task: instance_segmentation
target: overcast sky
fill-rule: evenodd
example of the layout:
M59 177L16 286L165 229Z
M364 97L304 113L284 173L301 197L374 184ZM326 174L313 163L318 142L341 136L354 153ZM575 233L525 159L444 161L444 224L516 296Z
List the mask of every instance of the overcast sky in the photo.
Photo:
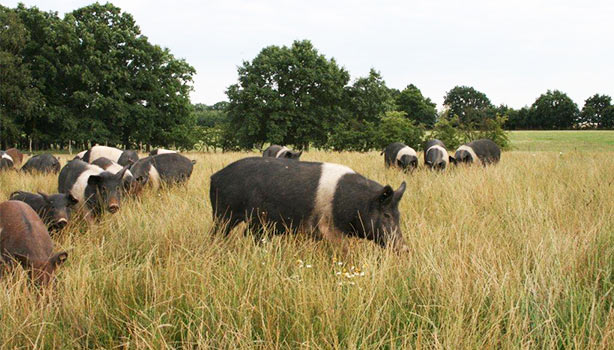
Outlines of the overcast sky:
M585 99L597 92L614 96L614 1L444 1L318 1L206 1L115 0L113 4L132 14L144 34L154 43L169 48L176 57L184 58L197 69L191 101L211 104L226 99L225 89L237 80L237 67L245 60L252 60L263 47L270 45L291 45L293 40L309 39L321 53L334 58L351 73L352 80L366 75L371 67L380 71L388 86L401 89L412 82L440 106L446 92L456 85L469 85L485 93L495 105L503 103L516 108L532 104L539 95L549 89L558 89L568 94L582 108ZM65 13L91 3L83 0L25 0L26 5ZM14 7L18 1L4 0L3 5Z

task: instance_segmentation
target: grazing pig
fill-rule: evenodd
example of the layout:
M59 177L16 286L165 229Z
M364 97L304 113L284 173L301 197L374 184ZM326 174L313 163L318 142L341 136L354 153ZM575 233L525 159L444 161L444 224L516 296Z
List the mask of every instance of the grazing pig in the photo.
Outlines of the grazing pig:
M424 157L425 165L432 169L444 171L450 162L456 163L456 161L453 157L449 155L447 150L443 142L439 140L435 139L427 142L425 146Z
M135 162L139 159L138 155L135 151L131 150L127 150L123 151L117 148L97 145L90 149L83 155L82 160L89 163L93 163L97 158L105 157L123 166L129 165Z
M390 144L382 151L380 155L384 154L385 162L386 167L396 166L406 171L410 170L414 170L418 165L418 159L417 154L414 149L404 144L399 142L394 143Z
M20 263L24 269L28 270L33 280L40 285L47 285L52 279L56 268L67 259L68 254L64 252L53 254L53 244L45 225L31 207L20 201L10 201L0 203L0 251L1 263L11 266L15 260Z
M66 226L70 218L72 207L79 202L70 194L58 194L48 195L42 192L38 192L38 194L21 191L17 191L10 194L10 199L24 202L30 206L40 217L49 229L54 230L60 230Z
M98 166L104 170L109 172L113 174L116 174L123 170L123 167L117 163L105 157L102 157L95 160L92 164ZM124 190L129 191L132 189L135 180L132 173L129 169L125 171L123 178L123 186Z
M497 144L488 139L480 139L471 142L458 148L455 154L456 163L473 163L480 160L484 166L497 163L500 159L501 151Z
M9 148L11 149L7 149L6 152L8 155L12 157L14 163L14 167L20 167L23 161L23 155L20 151L15 148Z
M177 151L164 149L155 149L150 152L149 155L152 156L163 154L174 153L178 153Z
M120 209L121 193L124 173L129 169L125 167L116 174L104 170L98 166L86 163L80 160L71 160L62 169L59 175L59 181L58 191L61 193L71 194L80 203L87 206L87 209L95 215L99 214L105 209L112 213L116 213Z
M284 232L300 231L316 233L316 236L340 243L343 236L353 236L371 240L382 246L391 246L397 249L406 250L399 224L399 213L398 206L405 189L405 182L395 191L389 186L383 186L356 173L348 167L336 164L311 162L293 162L272 158L253 157L238 160L212 175L210 185L210 196L216 228L226 223L224 234L228 234L232 228L242 221L246 221L255 232L260 232L264 225L271 224L273 231Z
M139 160L130 167L132 173L136 180L137 192L147 183L151 184L154 188L158 188L161 183L170 184L176 184L185 182L190 178L195 161L177 153L168 153L144 158Z
M31 158L25 163L21 169L21 171L26 172L54 173L54 174L59 172L61 167L60 164L59 159L50 154L41 154Z
M270 145L263 153L263 157L281 158L299 160L300 156L302 155L302 151L298 152L291 150L284 146L274 145Z
M1 170L5 170L12 169L14 166L14 162L12 157L7 153L3 151L0 151L0 172Z

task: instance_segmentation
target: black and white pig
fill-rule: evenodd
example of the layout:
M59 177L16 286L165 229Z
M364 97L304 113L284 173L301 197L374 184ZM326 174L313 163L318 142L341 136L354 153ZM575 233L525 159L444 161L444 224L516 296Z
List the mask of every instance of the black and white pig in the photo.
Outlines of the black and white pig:
M103 157L107 158L123 166L126 166L134 163L139 159L138 155L136 151L130 150L121 150L117 148L105 146L97 145L90 149L83 155L82 160L89 163L93 163L97 159Z
M21 171L30 173L34 172L47 173L58 173L61 167L60 164L59 159L50 154L41 154L31 158L22 166Z
M98 166L104 170L109 172L113 174L116 174L123 170L124 167L113 161L105 157L102 157L95 160L92 164ZM123 179L123 187L125 191L130 191L133 187L135 180L133 175L131 171L127 169L124 174Z
M399 142L394 143L390 144L382 151L380 155L384 154L385 162L386 167L396 166L406 171L410 170L414 170L418 165L418 159L416 151L412 148L404 144Z
M143 158L134 163L130 168L135 180L137 189L136 192L140 191L146 184L150 184L157 189L162 183L170 185L187 182L193 172L193 166L197 162L177 153L167 153Z
M430 168L436 170L444 171L450 162L454 163L456 162L455 158L449 155L447 150L443 142L439 140L435 139L433 140L429 140L425 145L424 157L425 165Z
M3 151L0 151L0 171L5 170L12 169L14 165L14 161L12 157L7 153Z
M70 219L72 208L79 202L70 194L56 194L48 195L42 192L38 192L38 194L22 191L17 191L10 194L10 199L24 202L30 206L39 216L50 230L60 230L65 227Z
M69 255L65 252L53 253L53 243L43 222L30 206L20 201L9 200L0 204L0 265L14 266L13 262L17 262L30 273L31 278L38 284L47 285L52 281L56 268L64 262Z
M302 155L302 151L298 152L291 150L284 146L274 145L270 145L272 146L267 147L263 153L263 157L281 158L299 160L300 156Z
M456 150L455 157L457 163L474 163L479 160L485 166L489 164L494 164L500 161L501 151L497 144L491 140L487 139L479 139L464 145L462 145Z
M89 164L77 159L74 159L67 163L61 171L59 175L58 184L58 191L61 193L71 194L81 205L85 205L89 211L96 215L101 213L105 209L112 213L116 213L120 207L121 196L124 173L129 169L125 166L119 173L113 174L95 165Z
M374 241L382 246L391 246L400 250L407 250L399 225L399 203L405 190L405 182L395 191L389 186L383 186L356 173L346 166L328 163L306 162L290 162L280 159L260 157L239 159L211 176L210 197L216 229L225 224L225 234L242 221L246 221L255 232L259 232L264 225L272 225L273 230L280 233L296 231L315 233L316 237L330 240L336 243L341 243L343 236L354 236Z
M148 154L151 156L153 156L163 154L174 153L178 153L177 151L164 149L154 149Z

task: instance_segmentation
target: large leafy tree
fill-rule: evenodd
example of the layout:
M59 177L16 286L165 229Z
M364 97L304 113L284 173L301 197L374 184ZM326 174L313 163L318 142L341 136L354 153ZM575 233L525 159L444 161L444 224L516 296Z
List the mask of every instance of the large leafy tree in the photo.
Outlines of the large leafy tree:
M419 89L414 85L410 83L396 98L396 104L398 109L406 114L408 118L418 123L421 123L428 127L432 127L435 123L437 115L436 104L431 101L429 97L425 98Z
M552 91L548 90L546 93L541 95L537 99L532 105L529 112L529 126L533 128L544 129L567 129L572 127L578 118L579 112L577 105L563 92L556 90Z
M298 148L306 148L311 144L318 146L324 145L332 128L342 119L342 103L344 88L350 77L346 70L338 66L334 59L328 59L314 48L310 41L296 41L289 47L270 46L265 48L250 62L245 61L238 71L238 82L228 87L227 94L229 99L228 114L232 131L227 132L227 139L232 138L234 147L249 149L267 142L294 145Z
M603 128L608 116L608 112L611 106L611 96L595 94L587 99L586 98L585 103L580 114L580 121L588 124L593 126L597 128Z
M381 74L373 69L371 69L368 76L359 78L350 86L346 87L345 92L345 108L352 119L374 123L379 122L386 111L393 109L394 103L391 97L390 91L386 86L385 82L381 76Z
M492 103L484 93L476 90L472 87L462 86L457 86L447 92L444 98L444 106L448 107L450 117L457 115L461 123L466 124L480 122L487 118L491 118L495 116Z
M0 5L0 63L0 147L4 149L18 141L23 130L23 124L30 119L40 103L40 95L34 84L29 63L24 59L23 52L30 38L30 33L15 11Z

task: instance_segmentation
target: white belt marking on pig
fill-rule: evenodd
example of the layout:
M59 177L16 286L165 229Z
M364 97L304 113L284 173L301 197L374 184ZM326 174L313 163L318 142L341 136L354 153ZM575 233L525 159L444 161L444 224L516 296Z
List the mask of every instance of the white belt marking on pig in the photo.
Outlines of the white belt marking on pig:
M162 149L158 149L156 155L165 154L173 153L177 153L177 151Z
M277 152L275 157L278 158L285 152L290 150L288 148L284 146L285 147L283 147Z
M99 167L95 166L90 166L87 170L80 174L76 181L73 185L70 190L70 194L79 201L80 204L84 204L85 200L84 196L85 194L85 190L88 184L88 180L91 175L98 175L105 171Z
M443 160L445 161L446 165L447 166L449 162L449 156L446 149L439 145L434 145L427 149L426 153L428 157L428 153L432 150L440 150L443 154ZM434 165L436 164L431 164Z
M150 163L150 168L148 173L149 175L149 182L151 182L152 186L156 189L159 187L160 183L160 176L157 170L153 164L154 163Z
M341 165L329 163L323 163L321 169L321 173L315 198L315 203L311 223L312 227L322 227L319 225L324 225L324 227L332 227L333 221L333 201L335 192L339 181L344 175L356 173L348 167ZM325 232L320 233L325 234Z
M80 159L82 159L87 151L87 150L85 151L79 152L76 156Z
M475 152L471 147L466 145L461 145L457 150L457 152L463 150L469 152L472 158L472 162L475 162L479 160Z
M399 161L400 161L402 156L407 155L418 157L414 149L408 146L406 146L401 149L398 152L396 156L396 160Z
M91 163L97 159L103 157L105 157L115 162L117 162L122 155L123 151L116 148L104 146L95 146L91 148L90 153L89 162Z
M6 159L12 162L14 162L13 158L8 154L7 153L3 153L1 158Z

